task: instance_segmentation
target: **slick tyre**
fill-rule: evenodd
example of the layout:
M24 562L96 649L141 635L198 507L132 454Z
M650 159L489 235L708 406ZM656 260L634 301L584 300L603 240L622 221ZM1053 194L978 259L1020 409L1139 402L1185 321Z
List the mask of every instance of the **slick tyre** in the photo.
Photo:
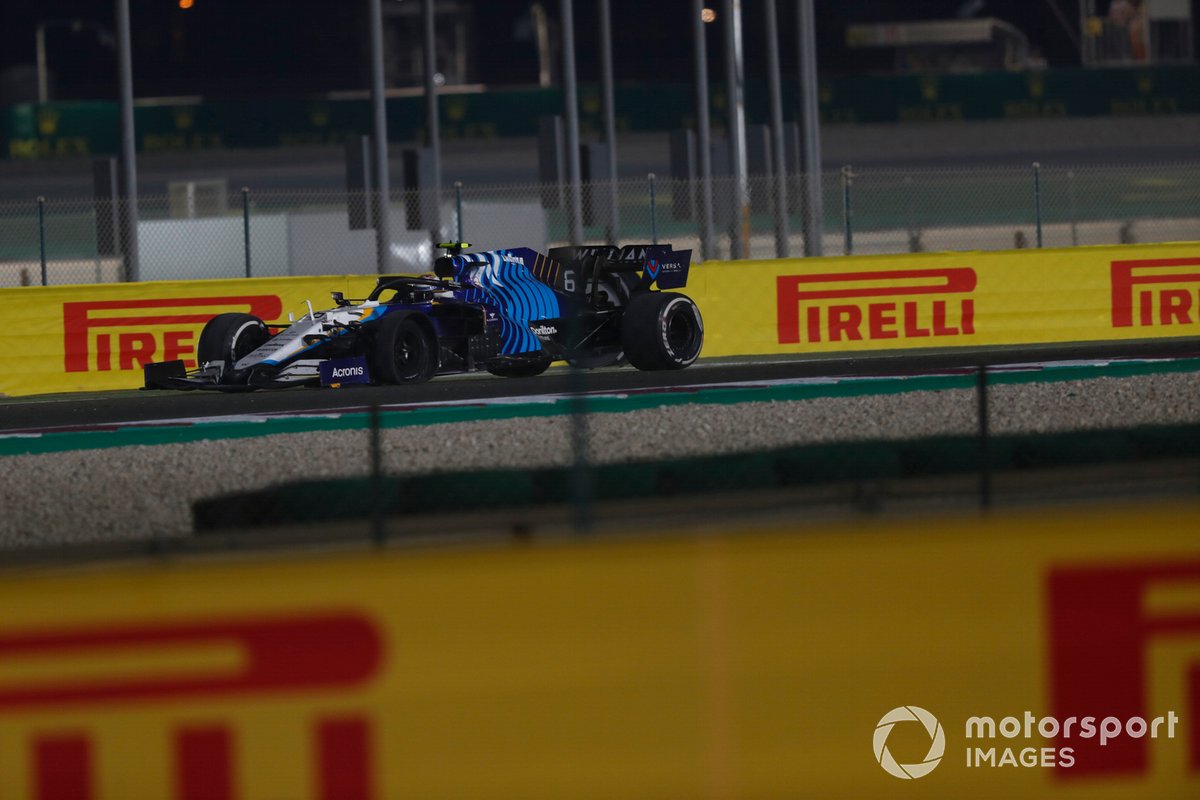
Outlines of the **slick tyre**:
M698 308L692 300L684 295L670 292L648 292L633 295L622 318L621 339L625 354L630 364L641 370L664 370L685 368L697 359L703 344L703 322Z
M260 318L245 313L225 313L214 316L203 328L197 347L197 360L202 365L208 362L222 361L225 365L221 379L222 383L244 383L249 371L235 371L234 364L255 350L271 338L269 330Z
M373 344L372 353L372 367L375 377L379 382L393 384L411 384L425 382L435 375L439 366L436 339L432 328L420 314L401 312L388 316L381 322Z
M487 371L493 375L509 378L518 378L535 377L545 372L551 364L551 359L547 356L541 355L526 360L497 363L486 367Z

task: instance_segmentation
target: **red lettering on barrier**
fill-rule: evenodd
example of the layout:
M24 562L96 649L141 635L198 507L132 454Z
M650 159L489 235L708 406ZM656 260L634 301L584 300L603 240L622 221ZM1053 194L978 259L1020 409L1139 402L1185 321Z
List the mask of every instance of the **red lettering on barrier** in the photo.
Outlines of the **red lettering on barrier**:
M1056 568L1048 575L1048 644L1052 714L1058 719L1113 716L1123 720L1136 716L1144 718L1165 714L1167 709L1148 709L1147 650L1154 641L1182 638L1200 641L1200 610L1149 614L1144 600L1152 587L1167 585L1194 587L1200 585L1200 561L1179 561L1140 566L1121 565ZM1139 774L1149 769L1149 740L1122 736L1102 746L1098 739L1060 738L1057 745L1074 748L1076 763L1072 769L1054 771L1056 776L1064 779ZM1200 665L1190 667L1184 677L1189 706L1185 719L1200 720ZM1190 771L1200 771L1200 731L1193 730L1188 752Z
M254 620L204 620L196 622L122 627L107 630L95 627L25 634L0 634L0 658L38 654L72 659L150 646L163 648L230 644L241 653L240 671L191 674L185 677L148 675L122 680L53 683L5 684L0 690L0 715L9 709L98 702L156 700L303 689L332 688L358 684L375 672L381 657L381 644L374 624L356 613Z
M1196 324L1200 319L1192 310L1200 304L1192 301L1200 295L1200 257L1166 259L1126 260L1112 262L1110 274L1112 327L1130 327L1134 326L1133 311L1137 295L1138 325L1146 327L1154 325L1156 306L1159 325Z
M133 667L132 674L6 682L0 692L0 714L98 704L121 705L286 692L344 689L361 685L378 672L383 652L379 631L369 619L353 611L295 616L243 619L215 619L106 628L92 626L60 630L0 634L0 660L41 657L83 663L90 657L214 647L236 650L236 668L196 666L182 673L144 674ZM312 758L320 800L373 797L370 724L359 714L318 720L313 729ZM175 759L172 797L181 800L225 800L237 796L231 731L227 724L182 725L173 729ZM42 734L31 739L33 780L38 800L87 800L94 795L93 740L85 731L50 736Z
M119 333L118 338L118 364L120 370L140 369L145 364L151 362L155 351L155 342L153 334L145 332L137 333Z
M869 338L874 339L897 338L899 334L894 328L897 322L895 307L882 304L870 304L869 309Z
M370 756L369 752L370 732L365 720L355 717L322 720L318 724L317 737L318 783L321 800L368 800L375 795L371 783Z
M801 342L800 308L804 306L805 332L809 342L905 338L970 335L974 333L974 305L971 296L959 298L956 309L948 299L922 300L922 296L951 294L970 295L977 285L975 270L964 267L779 276L776 280L777 302L777 337L780 344L797 344ZM854 298L892 298L916 296L913 300L901 301L895 300L824 306L821 301ZM917 280L919 284L908 286L888 286L879 284L898 280ZM921 319L926 313L932 318L932 327L922 326ZM952 319L952 309L957 312L957 320ZM867 323L864 337L863 318Z
M162 331L163 351L177 350L180 355L192 350L180 348L181 343L194 336L194 328L205 323L219 312L212 309L244 311L267 321L278 319L282 312L282 299L276 295L248 295L188 298L172 298L137 300L85 301L63 303L64 365L65 372L87 372L90 368L90 340L93 330L112 327L133 327L156 328L185 325L193 328ZM152 332L118 335L118 345L120 349L123 336L151 337L148 351L142 338L127 340L129 348L120 351L119 369L135 369L152 358L158 350L158 340ZM96 331L97 370L111 370L111 344L107 334ZM134 316L94 316L98 312L124 310L143 312ZM211 310L191 313L180 313L195 308L206 308Z
M859 330L862 323L862 312L859 307L851 305L834 305L829 307L828 314L829 341L839 341L845 339L861 340L862 336Z
M175 746L177 763L175 796L181 800L231 800L235 796L231 754L232 746L229 729L221 726L182 728L175 733Z
M170 361L180 359L194 363L192 359L185 358L186 356L195 352L194 345L190 342L194 339L192 331L172 331L164 332L163 338L164 342L163 361Z
M1192 306L1191 291L1184 289L1165 289L1160 294L1161 301L1160 310L1160 324L1167 325L1174 323L1185 324L1192 322L1189 312Z
M97 336L97 368L101 371L111 371L111 334L101 334Z
M92 746L89 738L80 734L61 734L39 737L33 742L34 778L34 789L36 800L90 800L93 796L91 777Z

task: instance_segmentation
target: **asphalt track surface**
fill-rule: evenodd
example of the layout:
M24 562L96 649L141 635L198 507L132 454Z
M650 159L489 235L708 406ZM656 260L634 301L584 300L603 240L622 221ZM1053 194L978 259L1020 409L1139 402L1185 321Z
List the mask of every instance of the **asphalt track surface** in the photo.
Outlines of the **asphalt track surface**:
M364 411L374 406L382 409L465 402L493 403L572 393L625 393L693 391L714 386L754 384L805 377L830 370L807 362L772 361L730 363L699 363L683 371L644 372L628 367L602 369L576 374L559 367L535 378L497 378L486 373L440 376L424 384L405 386L348 386L337 389L297 388L283 390L227 393L207 390L176 391L142 390L36 396L0 401L0 432L40 432L88 429L117 423L263 414Z
M618 394L692 392L718 387L751 386L808 378L900 376L975 372L982 366L1037 364L1094 359L1197 357L1200 341L1194 338L1172 340L1040 347L912 351L858 356L796 357L701 361L684 371L640 372L628 366L575 373L560 367L534 378L512 379L497 378L484 373L440 377L416 386L354 386L335 389L298 388L274 391L242 392L143 390L33 396L0 400L0 434L89 430L126 423L201 419L215 417L362 411L370 409L411 408L449 403L501 403L577 393Z

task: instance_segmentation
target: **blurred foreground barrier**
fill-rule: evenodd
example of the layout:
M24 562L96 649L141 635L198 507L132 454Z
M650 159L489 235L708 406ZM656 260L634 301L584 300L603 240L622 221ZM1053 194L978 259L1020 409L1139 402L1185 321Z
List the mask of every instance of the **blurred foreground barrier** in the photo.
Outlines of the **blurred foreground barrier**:
M1200 505L1147 505L832 524L729 526L723 530L452 549L278 555L240 561L151 563L0 579L0 783L8 797L293 797L334 798L895 797L904 780L921 797L1195 798L1200 787L1200 543L1194 533Z
M1200 243L1181 244L729 262L708 262L692 270L686 292L699 303L707 329L703 356L859 352L956 347L964 348L1184 337L1200 335ZM0 354L0 395L140 387L143 364L150 360L192 359L203 322L220 312L243 310L273 322L311 298L315 308L328 307L330 290L365 297L376 279L365 275L319 278L274 278L0 289L6 332Z

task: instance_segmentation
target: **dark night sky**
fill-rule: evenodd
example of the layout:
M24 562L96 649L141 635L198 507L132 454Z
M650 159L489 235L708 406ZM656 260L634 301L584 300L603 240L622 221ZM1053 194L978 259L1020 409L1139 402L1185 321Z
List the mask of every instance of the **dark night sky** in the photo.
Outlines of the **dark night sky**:
M209 98L296 97L367 86L364 0L196 0L190 10L180 10L177 0L131 0L136 96L202 95ZM687 81L691 79L690 0L612 0L617 81ZM494 86L536 83L538 62L535 47L528 37L530 0L459 0L471 9L475 34L470 80ZM823 74L886 70L891 57L882 52L848 51L843 44L845 26L852 21L953 17L967 0L816 0L820 63ZM89 26L78 32L56 26L47 33L48 62L57 82L54 96L63 99L112 98L115 91L115 57ZM85 20L115 31L112 0L5 0L0 16L0 71L9 69L35 62L34 31L39 20ZM997 16L1020 26L1053 66L1078 64L1078 54L1050 8L1054 1L1072 21L1077 19L1079 0L983 0L975 16ZM597 79L595 1L575 0L580 81ZM748 79L753 80L764 72L762 2L743 0ZM795 72L795 2L778 0L784 73ZM720 80L722 34L719 23L708 26L712 77ZM558 17L559 0L542 0L551 18ZM418 6L418 0L384 0L385 5Z

